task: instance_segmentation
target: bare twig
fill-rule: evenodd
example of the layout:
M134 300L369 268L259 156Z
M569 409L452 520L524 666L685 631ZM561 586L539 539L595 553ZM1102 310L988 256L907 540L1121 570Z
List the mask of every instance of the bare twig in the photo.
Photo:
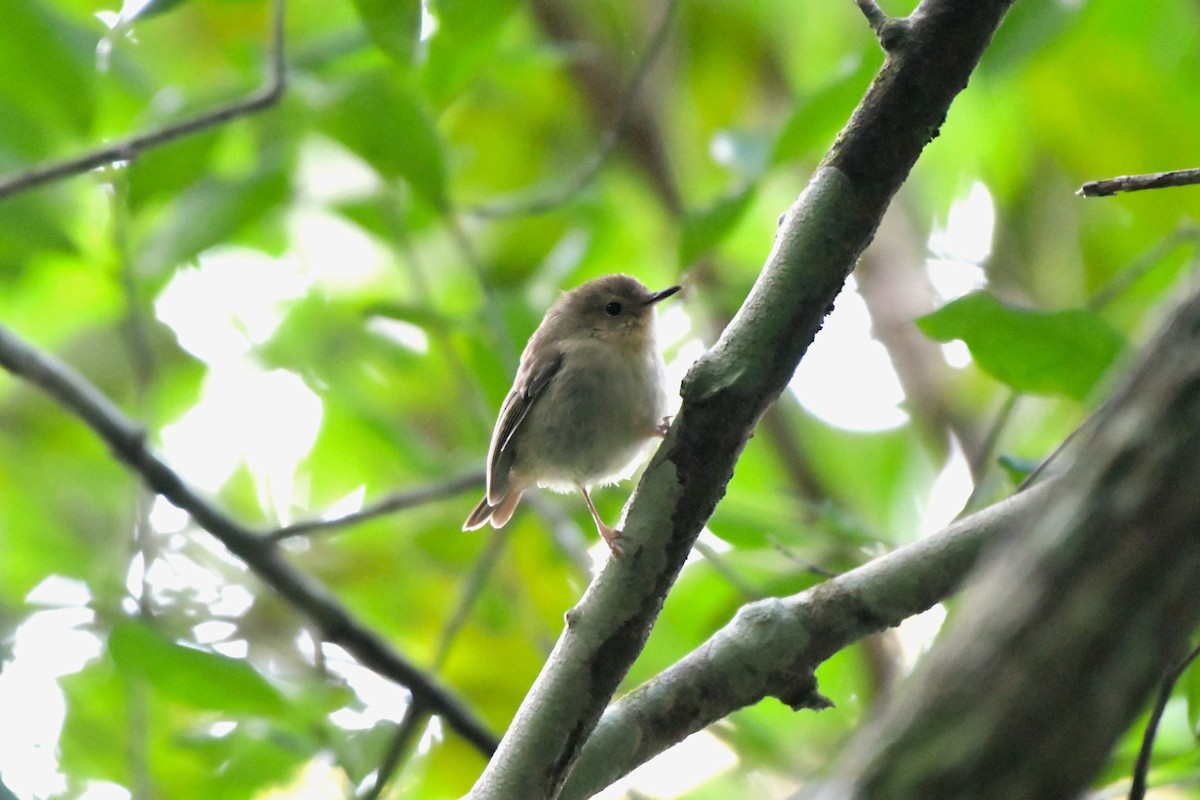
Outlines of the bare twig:
M697 540L694 546L695 551L700 554L726 582L746 600L759 600L766 596L763 591L752 585L737 572L724 558L717 550L703 541Z
M360 800L378 800L393 774L401 764L415 742L417 734L423 729L429 718L430 712L428 708L414 698L409 704L393 735L387 751L370 787L360 796Z
M372 631L358 622L325 588L287 564L275 543L233 520L184 481L182 477L147 447L145 432L118 409L110 400L71 368L50 355L37 350L0 325L0 366L42 389L67 410L79 418L107 443L115 456L140 475L149 488L191 515L192 519L250 567L253 572L317 625L325 640L339 645L370 669L408 688L417 700L445 718L447 724L483 753L493 753L497 739L466 705L433 678L408 661Z
M1120 270L1089 299L1087 307L1093 310L1099 310L1111 303L1179 247L1190 244L1194 249L1200 241L1200 227L1193 223L1183 223L1150 250L1127 267Z
M1196 242L1200 231L1194 225L1182 225L1151 250L1128 267L1120 272L1092 297L1087 307L1098 311L1118 297L1154 266L1179 246ZM1025 478L1018 488L1018 492L1033 484L1046 470L1092 423L1108 404L1107 400L1093 411L1032 471Z
M910 27L908 19L889 17L874 0L855 0L856 4L867 20L885 52L892 52L900 48Z
M449 654L452 645L468 619L471 611L507 542L512 527L493 530L485 549L476 560L471 573L463 585L454 611L444 626L431 668L434 673L440 672ZM374 776L370 789L363 794L360 800L376 800L405 761L414 743L414 736L430 715L430 710L414 698L407 709L393 736L391 744Z
M513 528L492 529L487 546L476 560L471 573L462 586L454 612L444 625L437 650L433 660L433 669L440 671L448 656L454 641L465 624L473 607L507 543Z
M482 205L468 211L474 216L485 218L541 215L563 205L587 188L614 152L626 127L633 116L652 66L665 45L678 0L669 0L660 23L648 43L621 100L616 117L603 135L598 146L573 175L558 185L528 198Z
M615 52L571 61L568 69L597 126L615 131L614 144L622 146L632 162L649 180L651 187L672 216L677 218L682 212L682 202L671 168L655 114L640 94L622 95L621 87L626 82L617 67L619 60ZM570 5L552 0L532 0L530 8L539 25L552 42L564 47L593 46L593 40L570 9ZM668 0L667 13L659 35L666 35L675 0ZM639 68L639 72L647 72L655 48L651 47L646 50L646 69Z
M1126 192L1193 185L1200 183L1200 168L1146 174L1118 176L1113 178L1085 183L1076 191L1076 195L1083 197L1101 197Z
M23 171L0 177L0 198L14 194L67 177L80 174L118 162L129 161L146 151L178 139L266 109L276 104L282 96L286 86L284 24L285 0L272 0L272 17L271 70L266 85L256 92L241 100L215 109L195 117L129 137L106 146L65 160L45 164Z
M461 219L456 213L450 212L445 217L446 228L455 246L476 278L483 292L485 301L482 311L485 323L489 330L492 340L508 367L510 373L515 373L518 362L518 350L510 332L504 321L501 309L485 264Z
M1134 769L1132 784L1129 795L1129 800L1143 800L1147 786L1147 779L1154 742L1163 713L1177 682L1190 665L1200 656L1200 644L1184 658L1170 669L1164 677L1147 725Z
M455 495L482 485L485 479L484 471L480 469L449 480L412 489L397 491L372 504L357 511L335 518L304 521L282 527L266 535L267 539L276 542L304 535L336 531L392 513Z
M880 35L889 18L874 0L855 0L856 4L867 20L872 30L878 35Z
M971 492L963 506L963 514L974 508L976 503L984 491L984 481L987 471L995 456L997 444L1001 435L1011 419L1017 403L1021 395L1013 390L1008 396L996 413L973 454L969 463L969 471L975 481Z

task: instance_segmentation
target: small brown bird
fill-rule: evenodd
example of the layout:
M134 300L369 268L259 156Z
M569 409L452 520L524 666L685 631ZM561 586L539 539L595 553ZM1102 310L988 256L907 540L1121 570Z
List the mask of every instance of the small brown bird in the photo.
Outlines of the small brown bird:
M498 529L509 521L524 491L534 485L561 492L580 489L600 533L615 555L621 554L620 531L602 522L589 495L590 486L618 481L653 438L666 435L664 365L656 341L655 304L681 290L679 285L653 293L637 280L625 275L609 275L586 283L562 295L548 311L523 352L514 384L501 409L488 452L487 493L464 523L463 530L474 530L489 522Z

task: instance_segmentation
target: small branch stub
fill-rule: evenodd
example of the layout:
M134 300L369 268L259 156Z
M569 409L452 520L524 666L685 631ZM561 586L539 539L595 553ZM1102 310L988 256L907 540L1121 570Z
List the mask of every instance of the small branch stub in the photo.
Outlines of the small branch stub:
M889 17L874 0L855 0L856 4L865 17L884 51L890 53L900 49L908 29L908 20Z

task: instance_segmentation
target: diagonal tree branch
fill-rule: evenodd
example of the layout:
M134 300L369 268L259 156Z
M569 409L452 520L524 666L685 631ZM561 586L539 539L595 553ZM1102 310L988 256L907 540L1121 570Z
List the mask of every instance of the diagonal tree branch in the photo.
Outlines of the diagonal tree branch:
M608 708L584 748L560 796L572 800L588 797L679 741L735 711L772 695L795 708L822 708L823 700L816 690L815 670L825 659L863 637L890 627L954 594L984 549L1021 532L1045 503L1052 481L1018 494L955 523L940 532L910 544L797 595L763 600L742 607L733 620L684 658Z
M285 0L272 0L272 34L270 72L267 82L261 89L241 100L179 122L141 133L74 157L37 166L30 169L0 177L0 199L67 177L80 174L121 161L129 161L146 151L178 139L272 107L283 97L286 86L285 45L284 31Z
M627 555L611 560L567 618L567 627L472 794L473 798L555 798L606 704L639 652L700 530L724 492L740 453L768 405L782 392L850 270L872 236L882 214L928 142L936 134L954 97L962 90L1012 0L924 0L908 21L909 33L889 55L881 71L800 198L786 214L762 274L745 303L712 350L695 365L684 382L682 408L640 482L625 525Z
M1102 767L1121 733L1136 718L1164 669L1187 653L1189 635L1200 622L1200 550L1195 533L1200 525L1200 293L1196 293L1176 312L1089 426L1073 465L1060 477L1026 535L996 550L964 599L956 620L905 687L904 696L855 736L832 780L813 796L825 800L845 798L936 797L983 798L1078 797Z
M324 587L300 573L284 560L276 544L238 523L193 489L168 465L147 447L145 432L69 366L27 344L8 329L0 325L0 367L37 386L94 430L108 445L116 457L138 473L150 488L190 515L201 526L250 567L253 572L317 625L326 641L340 645L369 668L411 690L415 700L444 718L449 726L486 755L496 748L495 737L461 700L398 653L372 631L359 623Z

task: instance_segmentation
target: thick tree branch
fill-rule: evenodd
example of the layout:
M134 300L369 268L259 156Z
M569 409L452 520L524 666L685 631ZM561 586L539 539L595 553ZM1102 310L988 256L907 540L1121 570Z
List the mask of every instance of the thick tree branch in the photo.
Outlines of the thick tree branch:
M823 699L816 692L815 669L833 654L868 635L889 627L951 596L974 565L982 550L1021 532L1044 505L1050 482L1019 494L957 522L941 532L905 546L793 597L760 601L743 607L732 621L680 661L607 709L585 746L560 796L572 800L588 797L687 736L745 706L772 696L798 708L821 708Z
M1089 427L1074 463L1057 482L1028 535L997 551L969 592L956 622L891 707L853 741L837 774L817 798L957 797L962 798L1077 797L1107 760L1113 744L1139 712L1165 667L1185 655L1189 635L1200 621L1200 545L1195 534L1200 527L1200 331L1200 297L1196 295L1178 311Z
M326 589L297 571L283 559L278 547L264 536L255 533L232 519L197 492L147 446L145 432L118 409L104 395L64 363L31 347L5 327L0 326L0 366L40 388L88 425L107 443L115 456L140 475L148 487L187 513L249 567L254 573L318 626L325 640L340 645L370 669L409 688L415 699L445 719L448 725L483 753L491 753L497 745L492 734L457 697L399 654L373 632L359 623Z
M272 0L272 34L270 72L267 82L260 90L241 100L212 110L192 118L136 135L69 159L40 165L31 169L0 177L0 199L67 177L80 174L118 162L132 160L142 153L181 138L272 107L282 98L286 85L284 23L285 0Z
M925 146L937 132L955 95L962 89L1012 0L925 0L915 12L902 54L890 56L850 121L777 232L775 246L752 293L712 350L696 364L683 384L683 404L665 440L642 477L625 526L627 555L611 560L567 618L566 629L472 794L476 798L554 798L602 711L643 646L650 629L699 532L725 490L737 458L765 409L782 391L890 201Z

